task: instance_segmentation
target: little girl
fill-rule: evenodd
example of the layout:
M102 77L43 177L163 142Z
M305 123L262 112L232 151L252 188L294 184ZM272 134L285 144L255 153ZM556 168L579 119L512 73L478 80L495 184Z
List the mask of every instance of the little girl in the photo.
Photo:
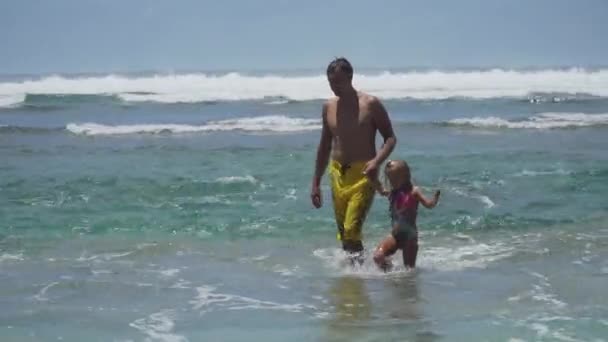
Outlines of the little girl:
M414 268L415 266L418 248L418 233L416 222L418 203L422 203L428 209L435 207L439 199L440 191L436 191L432 200L426 199L418 187L413 186L409 167L405 161L401 160L399 161L389 161L384 168L385 176L392 189L390 192L383 190L379 190L383 195L387 195L390 203L390 209L392 228L391 234L384 239L378 246L374 254L374 260L379 267L386 271L392 266L387 257L395 253L398 249L402 249L403 262L406 267Z

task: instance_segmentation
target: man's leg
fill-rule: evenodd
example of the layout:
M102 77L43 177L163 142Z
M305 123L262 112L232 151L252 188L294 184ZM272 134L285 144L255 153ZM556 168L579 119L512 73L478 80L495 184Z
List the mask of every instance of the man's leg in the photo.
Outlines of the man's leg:
M342 245L344 250L350 253L357 253L362 252L364 248L361 240L355 241L357 240L342 240Z
M364 247L362 241L362 228L368 212L373 202L374 194L374 190L371 185L366 183L359 191L352 195L348 202L344 220L343 249L348 252L362 254Z
M363 245L361 240L353 239L351 236L352 232L351 225L346 223L346 215L348 206L348 202L345 200L341 201L334 196L334 211L338 232L337 238L342 242L343 250L350 254L350 261L353 266L356 260L360 265L364 262L363 251Z
M341 197L339 192L339 188L332 183L332 202L334 211L334 215L338 231L337 236L339 240L343 241L345 216L347 207L347 201Z

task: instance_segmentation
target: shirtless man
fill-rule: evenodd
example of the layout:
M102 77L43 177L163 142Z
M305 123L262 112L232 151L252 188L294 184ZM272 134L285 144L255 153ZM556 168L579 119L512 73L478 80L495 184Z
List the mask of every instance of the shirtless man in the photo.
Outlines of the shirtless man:
M334 210L338 231L338 239L342 241L343 249L350 253L361 253L363 249L361 230L367 213L373 201L378 168L395 148L396 140L388 114L378 98L355 90L352 84L353 68L346 58L337 58L328 65L327 75L330 86L336 96L330 99L323 105L322 116L322 131L318 147L311 192L312 204L317 208L323 206L320 185L323 174L329 162L329 170ZM377 130L383 136L384 143L380 151L376 152L375 142Z

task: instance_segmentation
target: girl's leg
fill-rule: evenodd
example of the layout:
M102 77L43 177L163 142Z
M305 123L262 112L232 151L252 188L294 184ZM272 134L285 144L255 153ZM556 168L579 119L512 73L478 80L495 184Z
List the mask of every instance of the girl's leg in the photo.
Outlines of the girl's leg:
M403 260L405 267L415 268L416 261L418 249L418 241L417 236L406 240L401 244Z
M387 271L390 269L391 265L389 261L388 262L386 258L391 255L394 254L397 249L397 243L395 239L392 235L388 235L384 240L380 242L374 253L374 261L382 270Z

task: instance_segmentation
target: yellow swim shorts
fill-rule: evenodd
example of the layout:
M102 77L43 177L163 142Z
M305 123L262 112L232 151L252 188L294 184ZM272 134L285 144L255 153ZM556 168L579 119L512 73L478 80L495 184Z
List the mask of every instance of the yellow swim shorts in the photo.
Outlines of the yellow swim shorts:
M363 173L365 166L365 162L356 162L345 165L340 164L337 160L331 160L329 174L330 174L333 202L336 220L338 228L337 240L360 242L362 238L362 225L372 204L375 192L372 182Z

